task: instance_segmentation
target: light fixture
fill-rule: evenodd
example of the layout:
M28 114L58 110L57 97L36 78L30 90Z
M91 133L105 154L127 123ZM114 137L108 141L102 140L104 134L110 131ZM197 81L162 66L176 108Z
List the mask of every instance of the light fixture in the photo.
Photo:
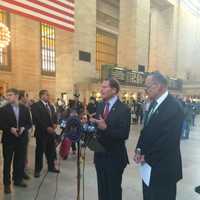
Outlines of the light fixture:
M10 32L7 26L4 24L0 22L0 48L4 48L8 46L10 42L11 36L10 37Z
M135 99L137 98L137 96L134 92L134 94L132 94L132 98Z
M98 98L102 97L101 96L101 95L98 91L96 94L97 99Z
M127 100L129 98L129 94L127 93L125 93L124 96Z

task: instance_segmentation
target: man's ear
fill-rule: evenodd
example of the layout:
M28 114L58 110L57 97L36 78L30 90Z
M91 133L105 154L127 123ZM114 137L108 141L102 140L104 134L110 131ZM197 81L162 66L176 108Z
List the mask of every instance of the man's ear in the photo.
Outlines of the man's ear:
M114 88L113 89L114 94L117 94L117 90L118 89Z

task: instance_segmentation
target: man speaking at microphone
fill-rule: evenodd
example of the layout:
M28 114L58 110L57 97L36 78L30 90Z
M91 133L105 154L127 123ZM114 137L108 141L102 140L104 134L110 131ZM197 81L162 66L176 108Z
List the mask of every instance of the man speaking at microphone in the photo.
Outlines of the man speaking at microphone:
M97 107L96 117L91 119L92 122L96 123L97 127L98 142L103 146L104 151L100 152L95 152L94 157L94 161L96 169L97 174L98 190L98 194L99 200L122 200L122 189L121 187L123 171L128 163L128 157L127 150L125 144L125 140L129 138L130 124L131 117L129 108L119 100L118 94L120 90L120 86L117 80L113 79L108 79L103 81L101 88L101 95L103 100Z

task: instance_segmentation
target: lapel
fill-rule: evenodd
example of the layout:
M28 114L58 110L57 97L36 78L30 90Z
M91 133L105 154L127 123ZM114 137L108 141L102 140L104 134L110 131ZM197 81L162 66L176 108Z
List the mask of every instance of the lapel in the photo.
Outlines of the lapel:
M50 119L49 112L48 113L47 109L42 101L41 100L39 101L41 109L49 116Z
M12 120L15 124L17 127L17 120L13 109L11 105L9 103L8 108L8 110L10 114Z
M116 113L117 108L120 103L120 101L118 98L117 100L112 107L110 111L106 120L107 121L111 120L113 115Z
M170 93L167 97L156 110L153 114L149 121L149 123L151 123L156 120L157 122L157 120L155 119L160 118L160 113L162 113L162 111L165 107L169 100L170 96ZM147 125L148 127L148 124Z

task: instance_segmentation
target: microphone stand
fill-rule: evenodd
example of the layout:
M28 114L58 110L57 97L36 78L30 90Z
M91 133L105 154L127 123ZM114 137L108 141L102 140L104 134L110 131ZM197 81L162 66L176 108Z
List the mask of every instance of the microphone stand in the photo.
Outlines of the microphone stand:
M77 155L77 196L76 200L80 200L80 184L81 176L80 161L80 153L81 155L80 147L80 143L78 140L77 144L78 148Z

